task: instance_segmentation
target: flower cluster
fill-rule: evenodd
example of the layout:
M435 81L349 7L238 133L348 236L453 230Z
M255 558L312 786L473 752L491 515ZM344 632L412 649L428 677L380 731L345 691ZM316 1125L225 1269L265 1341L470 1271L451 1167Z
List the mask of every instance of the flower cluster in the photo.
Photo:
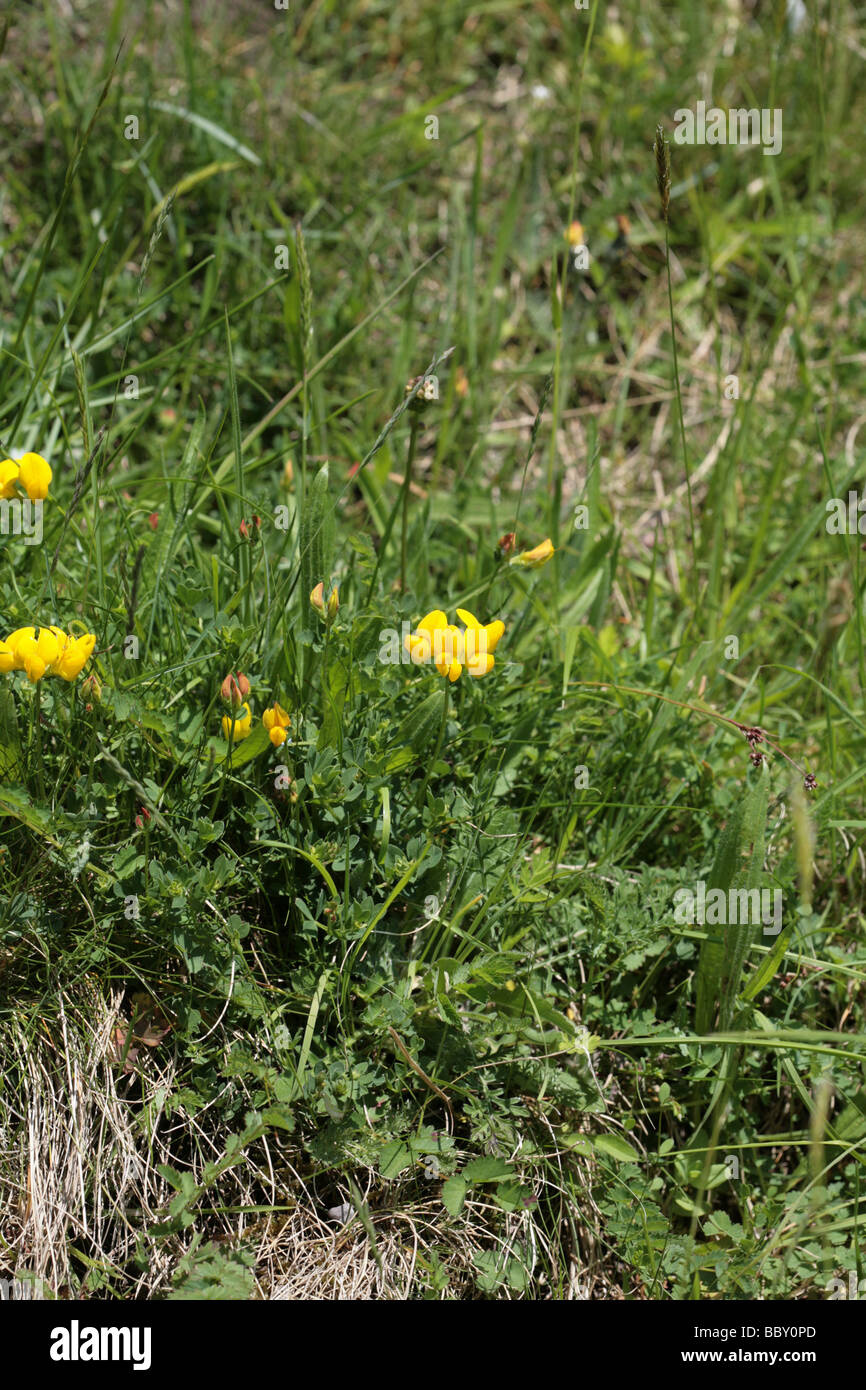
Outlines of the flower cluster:
M439 674L447 677L452 683L460 677L464 666L470 675L477 678L488 674L494 665L493 653L505 630L503 623L499 620L483 626L468 610L458 609L457 615L465 625L464 631L448 623L445 613L436 609L422 618L415 633L406 636L405 645L413 662L423 664L433 661Z
M27 452L18 461L10 458L0 461L0 498L10 499L14 497L16 483L22 487L31 501L43 500L47 495L52 477L52 471L46 460L36 453Z
M221 684L220 693L223 700L232 706L232 714L223 716L221 722L222 732L226 741L237 743L248 737L252 731L253 716L250 704L245 698L250 692L250 681L241 671L229 673ZM290 727L290 715L275 701L262 715L262 725L268 733L271 744L276 748L287 740L286 730Z
M765 734L761 728L754 726L743 730L750 750L749 758L752 764L757 767L761 766L764 760L764 755L759 750L758 745L764 742Z
M59 676L67 681L74 681L92 655L96 641L94 633L72 638L57 626L39 628L29 627L18 629L4 640L0 640L0 672L5 673L18 670L24 671L30 681L36 683L46 674Z

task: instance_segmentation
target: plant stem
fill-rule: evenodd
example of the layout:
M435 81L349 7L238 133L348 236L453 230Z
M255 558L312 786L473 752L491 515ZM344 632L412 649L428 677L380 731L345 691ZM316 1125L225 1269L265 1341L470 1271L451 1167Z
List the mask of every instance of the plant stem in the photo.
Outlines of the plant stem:
M428 762L425 777L415 804L419 809L423 809L425 803L427 790L431 777L433 767L437 761L444 741L449 707L449 700L450 688L446 682L442 707L442 715L435 748L433 753Z
M411 421L409 442L403 488L402 505L401 542L401 593L406 591L407 551L408 519L408 510L411 479L419 429L419 421L414 415Z
M44 764L41 729L41 685L38 679L35 683L32 709L34 724L34 736L38 784L40 797L43 803L46 799L46 790L44 776Z
M696 552L696 543L690 465L685 431L681 389L678 365L678 358L672 292L669 241L669 224L665 218L665 256L671 336L676 395L687 490L690 535L692 558L695 613L697 617L700 605L700 591Z

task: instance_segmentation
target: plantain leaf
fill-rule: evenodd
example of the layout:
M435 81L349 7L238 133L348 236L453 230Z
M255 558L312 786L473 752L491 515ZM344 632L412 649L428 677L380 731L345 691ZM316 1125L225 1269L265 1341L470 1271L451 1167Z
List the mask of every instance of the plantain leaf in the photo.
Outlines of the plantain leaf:
M766 824L769 796L769 774L765 765L757 772L748 790L744 801L734 812L721 836L715 860L707 881L707 892L718 889L727 894L732 890L759 889L762 877ZM696 978L696 1031L703 1034L712 1030L718 1011L718 1025L723 1030L730 1026L736 997L755 924L740 922L721 927L721 937L708 935L702 946Z

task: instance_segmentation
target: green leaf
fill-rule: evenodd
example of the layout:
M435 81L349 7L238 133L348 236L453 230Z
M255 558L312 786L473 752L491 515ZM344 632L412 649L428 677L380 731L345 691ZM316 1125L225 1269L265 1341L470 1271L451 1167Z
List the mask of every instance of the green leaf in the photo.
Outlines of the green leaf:
M462 1209L468 1188L466 1182L462 1176L456 1175L446 1180L442 1188L442 1199L445 1206L450 1215L457 1216Z
M388 1179L394 1179L411 1167L415 1160L413 1152L407 1144L399 1140L387 1143L380 1154L379 1163L379 1170L382 1177Z
M437 690L422 701L397 727L389 743L389 748L393 750L386 766L388 772L396 771L412 762L415 755L420 755L432 744L441 724L447 694L445 690Z
M232 749L230 766L233 771L254 759L271 746L268 732L260 722L254 725L250 734Z
M4 683L0 689L0 777L13 777L20 771L20 742L18 730L16 705L11 692Z
M501 1182L497 1187L493 1195L494 1202L505 1211L510 1211L524 1210L535 1203L532 1191L516 1182Z
M323 684L323 721L317 743L318 748L335 747L339 746L343 711L350 679L349 667L342 660L333 660L328 667L326 680Z
M759 888L763 874L764 847L769 796L769 773L764 765L751 780L744 801L734 811L720 839L715 861L707 881L707 892L717 888L727 894L732 890ZM755 924L739 922L721 928L721 940L715 934L719 929L710 926L702 946L697 969L695 1027L697 1032L704 1033L712 1030L718 1009L718 1027L723 1030L730 1026L749 943L755 932Z
M514 1171L511 1165L502 1159L493 1156L479 1158L470 1162L462 1171L461 1175L467 1182L476 1183L483 1183L514 1178Z
M601 1135L593 1138L593 1147L598 1152L619 1161L632 1162L639 1161L640 1157L639 1153L629 1142L619 1135Z

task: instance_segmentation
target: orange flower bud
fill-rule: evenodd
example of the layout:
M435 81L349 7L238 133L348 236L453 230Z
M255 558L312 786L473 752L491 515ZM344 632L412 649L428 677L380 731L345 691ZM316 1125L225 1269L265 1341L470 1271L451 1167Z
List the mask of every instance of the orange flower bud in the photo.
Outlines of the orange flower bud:
M240 706L245 698L250 692L250 684L244 673L236 672L226 676L221 686L220 691L222 699L236 708Z

